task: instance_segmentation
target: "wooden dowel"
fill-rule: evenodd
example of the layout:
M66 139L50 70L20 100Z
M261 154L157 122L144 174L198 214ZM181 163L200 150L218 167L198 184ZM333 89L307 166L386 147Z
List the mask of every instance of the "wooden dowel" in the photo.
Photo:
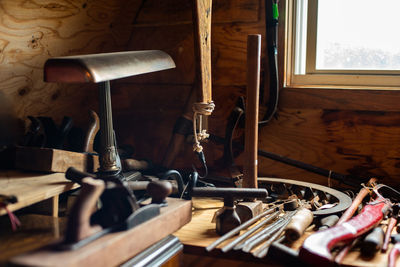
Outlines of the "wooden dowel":
M261 47L261 35L249 35L247 41L247 86L246 101L245 124L245 142L243 174L243 187L257 188L257 180L258 172L257 174L258 138L258 124L259 102L260 65Z

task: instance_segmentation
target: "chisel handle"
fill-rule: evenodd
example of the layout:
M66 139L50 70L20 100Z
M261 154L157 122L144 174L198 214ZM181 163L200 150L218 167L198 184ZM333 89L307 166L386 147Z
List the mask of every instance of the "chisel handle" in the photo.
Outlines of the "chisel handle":
M306 229L310 226L313 221L313 214L309 209L303 208L302 207L291 219L291 220L287 226L285 232L286 239L292 242L300 238L304 233Z
M300 249L299 256L302 260L312 265L321 266L325 264L329 264L333 262L333 257L331 253L331 249L341 242L350 241L370 230L377 225L382 220L384 215L391 206L391 202L380 196L374 201L365 206L361 213L348 221L312 235L307 238Z
M400 243L396 243L392 249L391 250L388 256L388 267L396 267L396 261L398 257L400 254Z
M386 252L388 248L391 237L391 234L394 228L397 224L398 220L397 221L397 217L391 217L389 220L388 227L387 225L386 231L382 248L382 252Z
M361 244L361 250L360 250L362 257L369 259L375 256L376 252L381 249L383 244L384 238L384 232L382 228L378 226L378 227L375 228L366 236Z

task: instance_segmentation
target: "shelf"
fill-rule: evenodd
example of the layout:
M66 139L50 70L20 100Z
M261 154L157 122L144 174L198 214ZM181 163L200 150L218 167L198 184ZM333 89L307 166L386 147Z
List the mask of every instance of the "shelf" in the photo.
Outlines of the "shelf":
M5 171L3 169L0 173L0 194L9 195L14 195L18 198L18 203L6 205L11 212L31 205L46 199L55 198L55 202L58 203L58 196L62 193L79 187L79 185L66 179L64 173L56 173L46 174L40 173L24 172L13 170L9 170ZM0 209L0 215L8 214L5 209Z

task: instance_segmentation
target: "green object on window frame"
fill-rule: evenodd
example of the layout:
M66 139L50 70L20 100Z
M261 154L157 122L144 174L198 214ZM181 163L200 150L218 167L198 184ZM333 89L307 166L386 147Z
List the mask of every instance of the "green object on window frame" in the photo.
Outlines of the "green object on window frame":
M272 11L273 19L274 19L278 20L279 16L278 5L277 3L273 3L272 7Z

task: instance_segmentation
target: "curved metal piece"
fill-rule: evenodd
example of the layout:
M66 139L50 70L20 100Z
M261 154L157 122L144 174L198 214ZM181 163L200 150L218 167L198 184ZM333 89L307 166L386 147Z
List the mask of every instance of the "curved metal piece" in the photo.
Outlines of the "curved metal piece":
M295 180L278 178L271 178L261 177L257 179L259 183L279 183L295 185L313 189L322 191L327 193L338 200L338 204L331 208L320 210L313 211L313 215L319 216L338 213L344 211L351 205L352 201L350 197L343 193L337 190L324 186L312 183L304 182Z
M142 74L159 71L172 68L175 68L175 64L171 57L165 52L158 50L146 50L142 51L131 51L82 55L51 58L46 61L44 68L44 81L49 82L76 83L85 83L89 82L96 83Z

